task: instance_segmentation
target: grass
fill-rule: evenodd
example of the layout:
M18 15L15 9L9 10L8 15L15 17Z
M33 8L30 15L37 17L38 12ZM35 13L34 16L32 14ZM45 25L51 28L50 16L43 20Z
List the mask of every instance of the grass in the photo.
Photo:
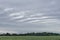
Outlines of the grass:
M0 40L60 40L60 36L0 36Z

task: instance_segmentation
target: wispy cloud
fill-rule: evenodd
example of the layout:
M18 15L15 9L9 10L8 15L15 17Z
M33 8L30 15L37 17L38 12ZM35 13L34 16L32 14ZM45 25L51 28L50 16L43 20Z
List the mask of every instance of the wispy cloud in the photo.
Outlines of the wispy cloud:
M5 8L4 11L8 12L6 11L11 11L15 8Z

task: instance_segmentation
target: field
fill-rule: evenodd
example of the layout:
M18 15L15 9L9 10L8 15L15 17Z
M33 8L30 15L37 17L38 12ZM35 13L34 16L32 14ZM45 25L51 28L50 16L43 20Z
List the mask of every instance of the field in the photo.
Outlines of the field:
M60 40L60 36L0 36L0 40Z

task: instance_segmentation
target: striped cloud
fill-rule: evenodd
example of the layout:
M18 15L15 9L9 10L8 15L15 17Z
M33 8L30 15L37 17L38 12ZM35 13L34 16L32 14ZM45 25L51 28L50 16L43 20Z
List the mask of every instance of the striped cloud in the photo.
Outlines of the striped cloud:
M32 14L35 12L29 13L32 11L20 11L22 12L11 13L7 16L9 16L11 21L14 20L17 22L27 22L25 23L31 22L35 22L39 21L50 18L49 16L45 16L43 13L38 13Z

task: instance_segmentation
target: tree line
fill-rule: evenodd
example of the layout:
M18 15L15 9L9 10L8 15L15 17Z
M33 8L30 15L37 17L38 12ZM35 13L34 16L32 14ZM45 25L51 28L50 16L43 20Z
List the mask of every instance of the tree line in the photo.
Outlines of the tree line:
M34 33L26 33L22 34L12 33L13 34L9 33L6 33L0 34L0 36L60 36L60 34L58 33L48 33L48 32L36 33L32 32Z

